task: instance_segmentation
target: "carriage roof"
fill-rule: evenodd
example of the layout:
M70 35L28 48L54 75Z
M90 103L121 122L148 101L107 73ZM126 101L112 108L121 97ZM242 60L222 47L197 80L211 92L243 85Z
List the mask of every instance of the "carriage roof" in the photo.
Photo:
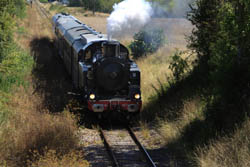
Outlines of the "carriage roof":
M82 49L86 49L85 48L93 43L103 41L108 41L107 35L106 34L102 34L98 32L92 28L82 23L73 16L67 14L61 13L54 15L52 19L54 26L58 29L60 33L66 40L69 44L70 45L74 47L77 52L78 52ZM117 41L116 40L112 40L113 42Z

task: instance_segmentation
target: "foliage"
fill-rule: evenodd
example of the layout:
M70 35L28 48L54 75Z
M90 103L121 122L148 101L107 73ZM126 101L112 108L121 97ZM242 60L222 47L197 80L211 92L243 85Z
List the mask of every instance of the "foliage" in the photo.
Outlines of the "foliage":
M42 3L48 3L48 0L38 0Z
M220 139L211 143L209 147L207 147L204 149L198 149L198 154L196 154L195 160L198 165L198 166L205 167L212 167L210 166L217 167L229 167L249 166L250 162L250 158L249 160L250 154L249 148L250 142L250 132L249 134L250 126L250 122L249 117L243 124L241 127L237 127L233 135L227 136Z
M15 15L19 17L20 18L24 18L26 14L25 11L26 11L26 7L25 0L14 0L15 10Z
M6 48L8 51L4 52L7 54L5 58L3 59L1 64L0 65L0 91L9 92L10 92L13 85L14 84L19 84L17 85L24 84L25 84L25 81L23 79L23 78L29 71L32 68L33 62L32 58L25 52L19 48L16 44L12 43L11 43L9 47Z
M5 12L1 14L0 15L0 63L7 54L6 54L8 51L8 47L12 41L13 39L13 29L14 23L12 19L12 18L9 13Z
M49 10L54 11L56 11L58 13L63 13L61 12L67 13L67 8L65 6L56 4L52 4L49 9Z
M220 102L227 106L228 104L232 105L232 103L236 105L241 103L239 110L243 110L242 106L246 107L245 100L249 98L250 94L242 92L248 92L250 89L247 85L250 79L250 72L249 67L250 57L248 56L250 53L250 47L248 44L250 41L249 37L250 35L249 27L250 21L250 6L248 1L236 1L224 2L217 0L213 0L213 2L205 0L199 0L197 3L197 8L193 7L189 17L193 24L197 26L190 39L190 48L196 52L198 56L197 62L199 63L197 67L206 80L211 86L209 91L210 95L214 99L218 99L222 98ZM242 99L244 95L244 100Z
M94 11L93 12L93 14L96 14L94 13L100 9L100 1L98 0L90 0L92 1L85 0L81 0L81 3L85 9L90 10Z
M113 6L116 2L117 3L121 2L121 0L91 0L93 1L85 0L80 0L82 1L78 0L80 1L79 4L80 4L86 9L93 11L94 14L97 11L109 13L113 10Z
M198 78L198 87L201 91L200 94L206 101L207 105L204 111L205 115L205 119L202 121L195 121L187 127L183 135L182 140L188 141L190 148L201 147L205 144L208 144L219 136L229 135L233 133L237 124L241 125L244 120L249 118L250 114L249 110L250 90L249 84L250 80L250 37L249 39L250 33L250 2L242 0L223 1L217 0L197 0L195 5L191 6L191 11L188 16L189 19L196 28L194 29L190 38L189 48L193 50L197 54L196 65L193 69L192 74ZM241 146L237 146L234 150L240 150ZM243 136L236 140L243 140ZM211 164L208 166L216 166L215 164ZM222 154L218 151L217 151L218 155ZM222 161L230 159L226 158ZM207 131L204 133L204 128ZM249 151L245 154L249 154Z
M165 35L163 30L158 28L152 28L150 29L144 29L135 34L133 38L134 38L134 40L129 46L129 47L131 50L134 58L138 58L144 56L148 53L153 53L157 51L165 42Z
M100 10L101 12L110 13L113 11L113 6L116 2L117 3L121 2L121 0L107 0L109 1L105 0L100 0Z
M183 71L181 67L186 65L181 58L174 56L174 65L172 61L173 72L177 74L175 78L179 82L172 82L166 86L165 91L160 98L154 97L144 111L151 116L156 113L163 118L166 125L167 143L167 148L176 152L178 157L184 153L184 157L195 166L248 166L250 153L249 146L249 126L250 108L249 104L250 98L250 44L250 25L250 1L242 0L223 1L217 0L197 0L195 4L191 6L191 11L188 16L189 20L193 23L194 27L191 37L189 39L189 47L197 58L193 62L194 66L186 77L177 77ZM185 101L197 96L201 101L201 107L196 114L193 109L187 113L194 114L195 117L185 124L184 123L187 116L183 117L178 112L185 108ZM199 156L194 161L194 155Z
M37 159L38 157L38 161L32 162L31 161L30 167L41 167L39 166L48 167L60 167L64 166L73 167L88 167L89 165L89 163L85 160L83 158L83 153L79 151L73 151L69 153L62 156L58 156L55 150L48 150L45 154L44 156L37 153L36 154Z
M34 63L33 57L16 45L13 39L13 33L16 29L18 33L22 33L26 30L21 27L17 28L14 19L16 19L20 13L15 10L21 6L13 6L15 0L4 0L0 2L0 55L1 59L0 64L0 166L26 166L30 164L32 166L88 166L88 162L79 158L83 158L83 153L75 151L79 144L79 139L77 135L77 119L68 112L66 111L62 113L53 115L42 110L39 102L41 98L33 94L34 90L32 86L28 85L31 79L30 77ZM35 152L39 154L39 157L34 157L36 156Z
M153 10L158 12L155 12L155 15L161 16L165 15L165 16L172 12L172 11L176 4L175 5L175 0L151 0L153 8L155 9Z
M69 6L73 7L82 6L82 0L69 0Z
M25 1L23 0L2 0L0 3L0 64L2 60L8 53L8 47L11 42L12 42L13 38L13 34L15 21L13 20L13 16L20 17L26 16L25 15Z
M185 73L189 71L189 66L187 62L187 60L186 60L181 57L184 53L185 52L177 50L173 56L171 57L171 61L169 66L169 70L170 68L172 72L175 80L178 81L181 79L183 79Z

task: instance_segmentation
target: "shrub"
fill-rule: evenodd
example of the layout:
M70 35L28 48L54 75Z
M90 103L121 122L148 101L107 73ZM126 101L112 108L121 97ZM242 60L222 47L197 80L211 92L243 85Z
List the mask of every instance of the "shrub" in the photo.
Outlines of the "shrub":
M45 155L41 155L37 153L35 153L38 158L38 160L34 162L31 162L30 167L60 167L64 166L71 167L88 167L89 165L89 163L85 160L83 158L83 153L79 151L73 151L67 154L58 157L55 150L48 150Z
M65 13L69 13L67 11L67 8L65 6L56 4L54 4L56 5L52 4L49 9L49 10L54 11L56 11L58 13L63 13L61 12Z
M157 51L165 42L165 35L163 30L158 28L153 28L149 29L144 29L135 34L133 38L134 38L134 40L129 46L129 47L131 50L134 58L136 59L143 56L146 56L147 53L153 53Z
M81 0L69 0L69 6L71 7L75 7L82 6L82 4Z
M19 17L20 18L24 18L26 15L26 11L25 13L26 9L25 0L14 0L15 10L15 15Z
M189 66L187 62L187 60L183 59L181 55L185 54L183 53L185 52L177 50L173 56L172 55L171 60L169 68L172 72L175 80L178 81L181 79L183 79L184 75L188 70L189 72Z
M48 0L40 0L41 3L48 3Z

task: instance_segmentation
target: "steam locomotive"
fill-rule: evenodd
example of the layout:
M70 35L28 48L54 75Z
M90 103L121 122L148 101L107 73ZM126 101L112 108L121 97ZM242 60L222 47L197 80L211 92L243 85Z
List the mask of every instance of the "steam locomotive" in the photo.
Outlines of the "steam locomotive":
M139 113L141 109L142 104L140 86L140 71L136 63L129 58L129 52L127 48L116 40L109 40L106 34L102 34L96 31L92 28L82 23L73 16L63 13L55 14L52 19L54 32L56 37L56 46L69 74L71 75L73 85L83 96L83 100L87 100L88 110L98 113L102 113L112 111L120 111L124 113Z

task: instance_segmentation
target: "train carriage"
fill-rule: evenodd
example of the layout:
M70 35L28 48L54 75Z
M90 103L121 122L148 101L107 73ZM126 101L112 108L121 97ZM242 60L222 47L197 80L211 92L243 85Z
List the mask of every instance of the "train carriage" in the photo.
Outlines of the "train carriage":
M140 112L142 103L141 99L140 84L140 71L136 63L129 59L129 52L127 48L116 40L108 40L107 35L99 33L92 28L82 23L74 17L70 15L62 13L58 13L52 18L54 30L57 39L55 44L68 72L71 76L74 87L78 89L87 101L89 110L94 112L119 111L123 111L126 113L136 113Z

